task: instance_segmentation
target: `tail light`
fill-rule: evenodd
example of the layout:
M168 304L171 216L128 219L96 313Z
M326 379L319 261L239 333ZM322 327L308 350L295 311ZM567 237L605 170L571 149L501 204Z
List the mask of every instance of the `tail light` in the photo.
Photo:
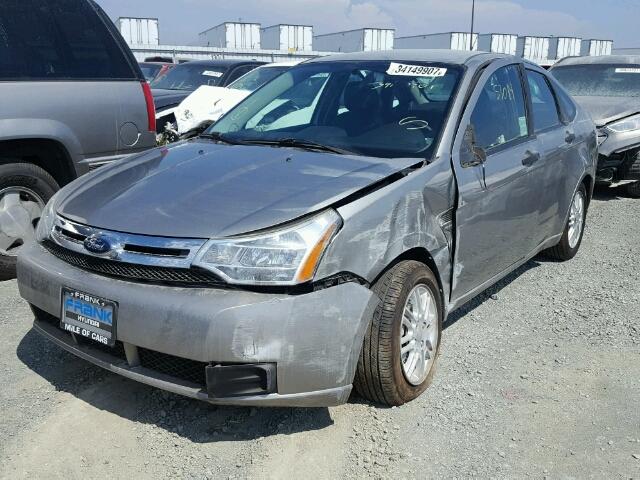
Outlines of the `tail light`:
M148 119L148 130L156 133L156 116L154 102L150 86L148 82L145 81L141 82L146 104Z

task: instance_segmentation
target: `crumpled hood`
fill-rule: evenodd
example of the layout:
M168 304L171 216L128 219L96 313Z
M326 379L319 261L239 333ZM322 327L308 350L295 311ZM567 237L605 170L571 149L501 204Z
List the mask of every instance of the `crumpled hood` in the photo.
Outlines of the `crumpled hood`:
M574 99L580 106L590 114L596 126L601 127L614 121L628 116L640 112L640 98L632 97L613 97L591 96L575 96Z
M250 91L203 85L198 88L186 98L182 102L175 110L175 115L178 126L178 132L182 134L198 126L204 121L216 121L225 113L251 93Z
M188 91L176 90L163 89L152 89L152 94L154 101L155 108L158 113L163 109L164 109L178 105L181 102L192 92Z
M159 148L119 161L88 174L65 187L54 207L58 213L70 220L95 227L122 232L160 236L198 238L224 237L271 227L322 209L369 185L419 162L415 159L385 159L260 146L238 146L218 144L202 138L178 143L168 148Z

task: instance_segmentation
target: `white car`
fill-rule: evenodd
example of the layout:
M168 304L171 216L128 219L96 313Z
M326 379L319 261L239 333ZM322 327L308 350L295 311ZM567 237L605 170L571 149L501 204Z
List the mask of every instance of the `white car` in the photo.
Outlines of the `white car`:
M176 125L178 134L183 134L197 127L206 121L214 122L254 91L293 66L300 62L283 62L264 65L254 69L226 87L206 86L201 86L182 101L175 111Z

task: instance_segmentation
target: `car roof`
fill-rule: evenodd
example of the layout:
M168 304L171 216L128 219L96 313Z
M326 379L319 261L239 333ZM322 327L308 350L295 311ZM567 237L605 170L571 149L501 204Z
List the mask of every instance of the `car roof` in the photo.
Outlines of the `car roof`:
M229 59L215 59L211 60L198 60L188 61L179 65L194 65L215 66L219 66L228 67L237 65L248 64L253 64L262 65L266 63L261 61L255 60Z
M569 57L562 59L555 64L554 67L559 66L594 64L640 64L640 55L605 55L601 56L591 56Z
M373 61L377 60L388 61L415 61L460 64L465 64L472 59L482 57L488 60L511 57L508 55L476 51L471 51L440 49L400 49L396 50L369 52L343 53L316 58L307 63L334 61ZM519 57L518 61L523 61Z

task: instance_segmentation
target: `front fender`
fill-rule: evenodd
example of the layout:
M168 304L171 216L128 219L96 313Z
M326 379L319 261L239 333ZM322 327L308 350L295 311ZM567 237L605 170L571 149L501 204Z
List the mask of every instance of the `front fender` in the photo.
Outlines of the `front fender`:
M451 261L449 244L438 219L439 215L453 207L455 195L455 182L449 163L442 158L434 163L420 168L395 182L339 208L338 211L344 220L344 225L327 250L317 271L316 278L320 279L343 272L351 272L372 283L390 265L405 252L417 248L425 249L432 257L438 271L434 272L439 278L447 300L449 290Z

